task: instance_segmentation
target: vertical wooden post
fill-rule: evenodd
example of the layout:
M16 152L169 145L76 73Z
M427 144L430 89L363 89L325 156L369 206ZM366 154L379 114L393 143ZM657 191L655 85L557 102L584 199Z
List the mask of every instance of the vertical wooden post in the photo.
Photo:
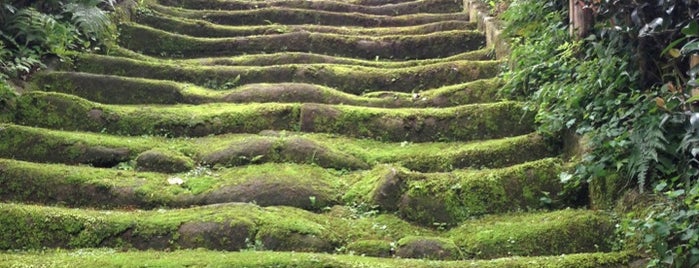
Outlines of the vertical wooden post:
M593 8L581 0L569 0L569 27L570 35L576 38L581 39L586 37L589 33L592 28L594 21Z

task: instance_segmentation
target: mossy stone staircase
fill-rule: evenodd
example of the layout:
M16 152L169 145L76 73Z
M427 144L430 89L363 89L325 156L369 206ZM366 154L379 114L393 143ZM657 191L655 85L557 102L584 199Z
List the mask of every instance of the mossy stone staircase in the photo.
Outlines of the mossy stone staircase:
M624 267L631 257L627 252L613 252L615 222L605 212L582 209L580 194L563 192L557 175L566 167L557 145L534 134L533 114L524 112L521 103L497 99L496 92L501 82L496 76L503 63L492 58L483 33L476 30L460 0L347 0L343 1L151 0L123 4L128 18L119 23L119 43L104 54L76 54L72 63L36 74L18 100L10 122L0 124L0 249L0 265L78 266L239 267Z

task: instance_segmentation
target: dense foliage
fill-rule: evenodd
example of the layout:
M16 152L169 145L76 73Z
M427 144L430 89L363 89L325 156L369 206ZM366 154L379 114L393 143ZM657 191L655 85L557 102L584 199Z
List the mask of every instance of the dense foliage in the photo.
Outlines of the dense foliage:
M117 0L71 0L67 1L51 0L28 1L24 0L11 0L0 3L0 80L21 78L43 66L42 62L49 56L56 56L64 60L69 50L93 49L98 48L103 41L108 39L110 32L109 20L104 9L113 7Z
M693 108L699 97L696 78L699 68L689 68L689 59L699 51L699 0L628 1L579 1L594 12L596 21L593 32L583 40L576 40L568 35L568 1L549 1L519 0L512 3L502 18L509 23L504 33L512 40L511 71L505 74L508 83L504 90L508 94L528 99L531 111L536 112L541 132L550 135L559 135L565 131L573 131L588 138L590 147L573 174L563 174L561 178L576 186L612 177L622 178L616 183L626 190L633 188L640 193L653 189L658 200L644 216L626 223L627 236L639 238L641 246L655 257L650 266L690 267L699 263L699 230L697 226L699 215L697 176L699 172L699 115Z

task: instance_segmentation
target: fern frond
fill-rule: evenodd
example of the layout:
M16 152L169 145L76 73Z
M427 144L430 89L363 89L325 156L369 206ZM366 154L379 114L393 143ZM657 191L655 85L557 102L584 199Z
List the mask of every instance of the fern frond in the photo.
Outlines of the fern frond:
M70 15L72 23L76 25L79 31L87 36L96 40L102 39L102 38L107 32L110 21L105 12L95 5L93 5L82 3L72 3L64 5L64 13Z

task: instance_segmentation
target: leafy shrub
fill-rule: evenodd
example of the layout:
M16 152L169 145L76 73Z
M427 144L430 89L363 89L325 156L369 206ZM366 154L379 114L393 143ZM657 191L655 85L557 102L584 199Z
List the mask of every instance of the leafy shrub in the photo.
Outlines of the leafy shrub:
M597 22L591 35L581 41L568 38L567 1L516 0L501 17L509 23L504 33L512 40L511 70L504 74L507 82L502 93L527 100L529 109L536 112L539 131L547 135L556 136L567 130L589 137L589 149L571 176L562 176L575 186L613 175L624 178L629 188L635 187L641 193L653 188L665 199L649 208L647 215L636 215L643 218L628 221L627 235L640 235L639 246L655 257L650 266L692 267L699 259L697 216L699 212L697 182L699 171L699 115L693 108L699 100L696 77L699 67L688 68L688 58L693 53L699 52L699 27L696 20L699 16L699 0L676 0L642 1L620 0L584 1L595 11Z
M44 66L40 63L46 56L54 55L66 60L69 51L74 50L97 48L102 43L110 39L110 22L105 11L99 6L112 6L116 0L86 0L54 1L48 0L46 1L10 1L6 3L0 4L0 63L0 70L6 78L23 78L34 70Z

